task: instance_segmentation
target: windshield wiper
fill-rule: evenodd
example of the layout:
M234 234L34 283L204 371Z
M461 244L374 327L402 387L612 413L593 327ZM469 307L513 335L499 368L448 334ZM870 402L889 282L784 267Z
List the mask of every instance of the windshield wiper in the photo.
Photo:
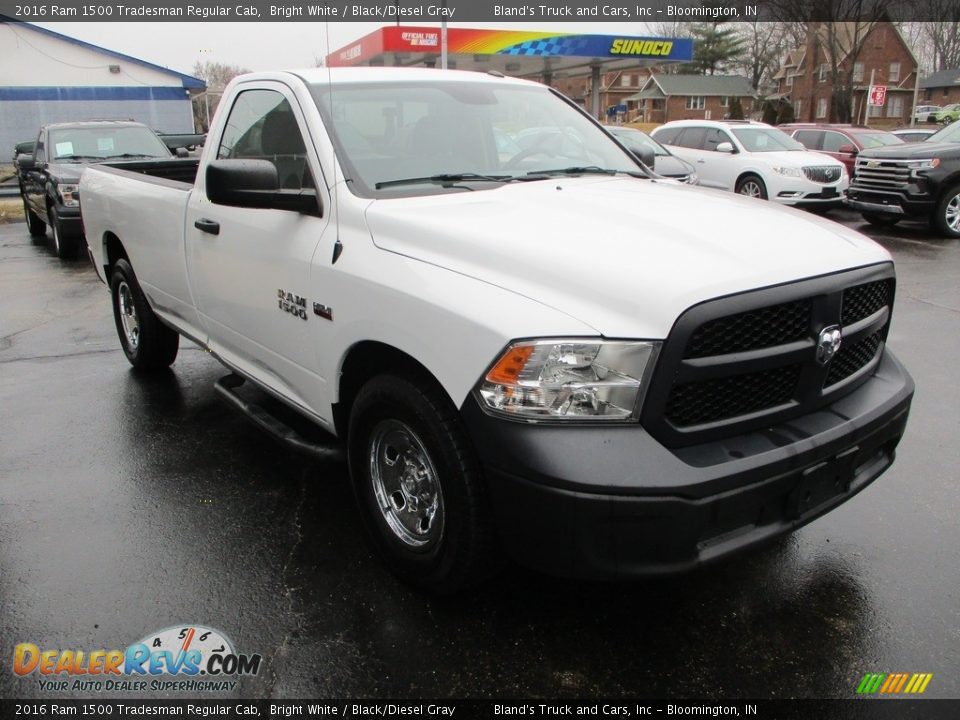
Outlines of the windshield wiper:
M155 156L146 154L122 153L124 154L110 155L103 159L128 158L155 158L159 156Z
M573 166L565 168L549 169L532 171L527 173L528 177L539 177L557 175L571 175L594 174L610 175L625 174L632 177L643 178L647 178L647 175L637 172L604 168L597 166Z
M374 188L379 189L394 186L427 183L433 183L446 184L467 181L502 182L507 182L518 179L511 175L488 175L466 172L464 173L448 173L429 176L400 179L377 182Z
M101 156L94 156L74 154L64 155L58 156L54 159L58 161L63 160L78 160L82 159L97 160L107 159Z

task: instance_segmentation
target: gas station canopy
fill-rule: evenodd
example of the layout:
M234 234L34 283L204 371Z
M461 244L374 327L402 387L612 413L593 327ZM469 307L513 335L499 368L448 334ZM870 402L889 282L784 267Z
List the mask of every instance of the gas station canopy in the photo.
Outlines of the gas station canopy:
M447 29L448 68L454 69L485 71L496 70L513 77L542 77L548 82L554 77L589 75L592 69L611 71L670 62L689 62L693 56L693 42L689 39L616 35L598 35L511 30L457 28ZM441 29L437 27L388 26L377 30L327 56L328 66L437 66L441 51Z

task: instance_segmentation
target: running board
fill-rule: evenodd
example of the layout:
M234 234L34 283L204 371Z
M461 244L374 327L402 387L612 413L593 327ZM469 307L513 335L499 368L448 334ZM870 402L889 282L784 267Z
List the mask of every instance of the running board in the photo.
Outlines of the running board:
M245 383L245 378L235 374L228 374L215 382L215 389L221 398L243 414L251 421L278 441L298 452L322 461L341 461L345 458L343 449L331 435L330 444L325 444L308 440L287 424L258 405L242 398L234 391Z

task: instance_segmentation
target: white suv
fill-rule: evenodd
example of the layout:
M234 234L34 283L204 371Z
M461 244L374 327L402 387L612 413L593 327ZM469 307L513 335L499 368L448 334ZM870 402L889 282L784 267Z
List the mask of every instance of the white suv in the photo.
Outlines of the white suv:
M686 120L670 122L654 130L652 134L657 141L670 147L672 152L695 166L702 186L724 189L748 196L772 200L783 204L826 207L841 205L849 180L843 164L829 156L809 151L785 133L767 124L748 121L717 121Z

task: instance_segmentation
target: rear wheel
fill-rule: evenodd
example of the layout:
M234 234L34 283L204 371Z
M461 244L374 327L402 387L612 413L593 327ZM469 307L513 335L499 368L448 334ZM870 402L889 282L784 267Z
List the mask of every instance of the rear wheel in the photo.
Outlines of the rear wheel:
M34 238L43 237L46 231L46 224L30 209L25 197L23 199L24 213L29 234Z
M948 188L939 201L934 213L931 217L931 223L934 229L952 238L960 238L960 184Z
M863 219L870 224L879 227L891 227L900 222L902 216L871 213L862 213Z
M161 370L173 363L178 353L179 334L162 324L149 306L130 265L126 259L116 261L111 277L111 289L116 327L124 353L133 367L140 370Z
M768 198L767 191L765 184L761 178L755 175L750 174L741 178L736 185L735 192L739 194L765 200Z
M381 375L364 384L353 405L348 432L348 447L350 471L362 518L373 543L393 571L406 581L430 591L450 593L484 580L495 566L495 547L481 472L455 407L435 384L424 378Z

